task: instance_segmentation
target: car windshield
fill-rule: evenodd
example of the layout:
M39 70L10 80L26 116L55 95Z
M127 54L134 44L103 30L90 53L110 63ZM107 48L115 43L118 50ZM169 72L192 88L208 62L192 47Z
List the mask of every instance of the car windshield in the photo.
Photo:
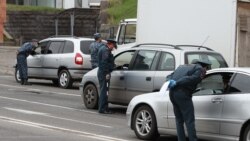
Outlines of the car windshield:
M186 64L190 64L195 60L209 60L207 61L211 62L211 69L218 68L228 67L227 63L226 62L222 56L220 54L216 53L209 53L205 52L207 53L201 52L190 52L185 54L185 62Z

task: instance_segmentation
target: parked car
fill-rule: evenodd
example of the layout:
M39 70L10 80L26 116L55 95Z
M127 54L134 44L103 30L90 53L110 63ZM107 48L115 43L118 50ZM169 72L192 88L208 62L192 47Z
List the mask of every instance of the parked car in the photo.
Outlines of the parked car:
M220 68L208 71L206 76L198 86L196 91L193 94L193 100L195 112L195 122L198 138L203 139L221 141L250 141L250 89L249 85L250 79L250 68ZM169 98L169 92L167 89L168 84L164 84L159 92L140 95L133 98L129 104L126 113L128 121L128 125L135 133L138 138L143 139L153 139L160 135L176 135L176 126L172 103Z
M27 59L28 69L28 78L45 79L51 80L56 85L58 85L63 88L71 88L73 81L81 81L82 75L91 70L90 55L89 50L89 46L94 40L90 38L66 37L61 37L51 37L40 41L38 46L35 50L34 55L30 55ZM16 66L15 77L17 82L20 82L19 72Z
M159 91L166 79L166 76L175 70L175 68L182 64L190 64L193 60L206 59L212 63L211 68L227 67L227 64L221 54L220 54L205 47L185 45L186 46L178 46L162 44L142 44L129 48L125 49L115 55L115 64L116 66L111 74L110 86L109 91L108 98L108 102L116 104L127 105L134 96L144 93L149 92ZM99 85L97 76L97 72L98 68L97 68L89 72L84 75L80 84L80 92L82 96L83 101L86 107L91 109L98 107L99 89Z

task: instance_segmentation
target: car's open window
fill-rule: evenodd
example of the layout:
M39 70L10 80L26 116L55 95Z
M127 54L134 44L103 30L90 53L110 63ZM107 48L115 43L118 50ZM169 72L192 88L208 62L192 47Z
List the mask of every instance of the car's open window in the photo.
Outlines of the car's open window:
M128 69L129 67L129 65L134 55L135 51L136 50L129 50L131 51L127 51L117 55L115 58L114 62L116 66L116 68L120 70L121 69Z
M233 74L231 73L216 73L206 76L202 81L202 82L197 85L197 87L196 91L193 95L197 96L198 95L210 95L223 94L227 94L228 92L229 87L231 78Z
M134 62L132 70L150 70L153 63L153 61L157 51L147 50L140 50L137 54Z

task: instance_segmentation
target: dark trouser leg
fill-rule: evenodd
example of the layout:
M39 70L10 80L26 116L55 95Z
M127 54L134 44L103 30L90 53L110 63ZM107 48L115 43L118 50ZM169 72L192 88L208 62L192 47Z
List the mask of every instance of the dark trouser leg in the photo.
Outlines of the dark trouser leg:
M170 95L170 99L173 105L174 115L175 113L176 127L177 131L178 141L186 141L185 133L184 128L184 121L183 116L181 112L181 110L177 103L179 103L176 100L174 95L176 94L171 92Z
M24 68L23 65L25 61L25 57L22 55L18 55L17 58L17 68L19 71L19 75L21 80L21 84L25 83L24 82L25 77L23 76L25 75L24 72L26 70L22 69Z
M195 127L195 123L194 108L192 100L192 97L188 96L190 95L186 93L181 90L179 90L174 94L174 98L177 105L178 105L179 109L178 113L182 116L182 120L184 120L185 124L186 125L189 139L189 141L197 141L197 139ZM182 122L181 120L180 122ZM182 124L183 126L183 123Z
M107 96L107 82L105 76L102 75L104 74L99 74L98 72L98 78L100 87L100 91L99 106L99 111L100 113L106 111L107 107L108 107Z

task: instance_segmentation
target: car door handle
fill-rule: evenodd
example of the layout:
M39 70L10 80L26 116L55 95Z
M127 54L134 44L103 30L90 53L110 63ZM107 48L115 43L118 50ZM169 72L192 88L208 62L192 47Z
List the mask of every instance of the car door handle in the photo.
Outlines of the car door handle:
M151 81L151 77L146 77L146 81Z
M121 75L120 80L124 80L124 76L122 76Z
M219 103L223 102L223 99L221 98L214 98L210 101L212 101L212 103Z

